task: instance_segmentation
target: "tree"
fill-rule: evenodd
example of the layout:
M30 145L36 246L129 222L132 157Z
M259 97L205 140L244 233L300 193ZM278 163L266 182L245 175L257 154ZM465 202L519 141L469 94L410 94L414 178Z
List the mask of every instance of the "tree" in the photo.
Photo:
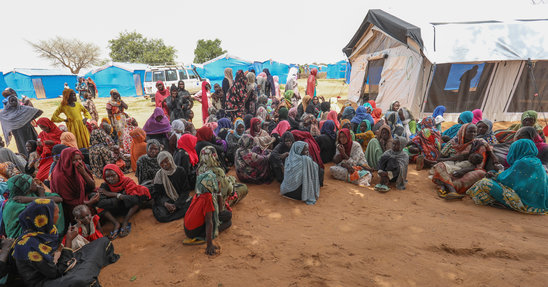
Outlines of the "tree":
M194 63L203 63L210 60L215 58L227 52L221 48L221 39L209 40L201 39L197 41L197 45L194 51L195 58L194 59Z
M166 46L162 39L148 39L141 34L136 32L130 32L124 31L119 34L118 38L110 40L108 46L110 50L109 55L113 61L121 62L142 63L153 65L162 64L175 64L176 50L173 46Z
M99 63L100 61L100 47L92 43L86 43L76 39L66 39L58 36L48 40L42 40L35 43L27 41L41 57L50 60L54 65L67 67L74 74L78 74L82 68L86 68Z

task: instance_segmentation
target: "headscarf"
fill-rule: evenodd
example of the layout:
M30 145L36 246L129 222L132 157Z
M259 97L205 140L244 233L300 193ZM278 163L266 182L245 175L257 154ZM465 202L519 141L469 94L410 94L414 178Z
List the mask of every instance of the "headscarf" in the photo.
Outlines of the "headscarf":
M309 151L310 155L314 161L315 162L317 163L320 168L324 169L324 165L320 154L320 150L319 146L315 140L309 132L302 131L298 130L294 130L290 132L293 134L295 140L298 141L303 141L307 143L309 147Z
M344 108L342 115L342 119L345 119L352 120L355 115L356 115L356 111L351 106Z
M66 132L62 133L60 138L61 142L61 144L71 147L76 148L78 148L77 141L77 140L74 134L70 132Z
M352 137L349 129L344 128L340 130L338 134L339 138L341 133L344 134L347 140L347 142L348 143L344 144L345 152L347 156L350 156L352 147L353 145ZM336 143L339 144L339 142Z
M197 133L196 135L198 143L199 142L203 141L207 142L211 142L214 136L213 130L208 126L204 126L197 130Z
M372 109L373 110L377 108L376 106L376 102L373 100L369 100L368 102Z
M143 196L150 199L151 197L149 190L145 187L137 184L130 178L125 176L118 166L114 164L107 164L103 169L103 179L108 186L110 191L117 193L124 191L126 195L134 195L139 197ZM111 184L106 181L106 170L111 170L115 172L119 178L119 181L115 184Z
M201 86L202 96L201 94L202 108L202 117L203 123L206 123L206 121L209 116L208 108L209 108L208 104L207 87L207 81L203 81ZM233 83L229 80L231 84ZM226 75L226 71L225 69L225 73Z
M482 135L477 134L477 138L480 138L486 140L488 143L493 144L495 143L496 138L492 129L493 129L493 122L487 119L483 119L477 122L479 124L480 122L485 124L486 126L487 124L488 129L486 133Z
M471 123L473 119L474 115L473 113L469 111L465 111L459 115L459 119L463 124L457 123L442 133L443 136L448 136L452 138L456 136L460 129L463 125L464 124Z
M331 120L326 120L323 124L320 132L323 134L328 135L331 139L335 140L337 135L336 136L335 129L335 125L333 121Z
M262 106L259 106L256 112L256 117L260 119L261 119L261 121L267 120L266 119L268 113L266 109Z
M278 123L278 125L272 130L271 134L275 134L282 135L288 130L289 130L291 126L289 122L285 120L283 120Z
M166 194L171 200L176 201L180 197L168 176L172 176L176 172L177 168L172 156L169 152L163 151L158 154L157 160L159 165L166 159L170 162L171 169L167 170L160 168L156 174L154 180L154 184L163 185Z
M426 160L435 161L439 158L441 147L442 140L441 139L441 135L434 127L433 119L431 116L424 118L421 122L421 126L422 128L418 131L416 136L412 140L413 143L418 146Z
M362 119L362 123L365 122L366 124L366 131L361 132L361 122L356 128L356 130L354 132L357 134L364 133L371 130L372 125L371 124L368 120L364 119L363 121Z
M310 95L309 96L308 94L303 97L302 102L303 111L306 111L308 106L310 103L312 99Z
M139 157L145 154L146 154L146 133L142 129L137 127L137 128L130 132L129 134L133 140L132 140L130 152L131 156L131 162L132 170L136 170L137 166L137 161Z
M286 80L286 83L290 81L291 80L295 80L296 82L298 75L298 69L295 67L291 67L289 70ZM291 89L293 89L292 86Z
M253 138L254 137L260 134L260 131L258 132L255 131L255 127L261 123L261 119L255 117L251 119L250 126L249 131L250 129L250 134Z
M13 256L16 260L36 263L44 261L52 264L54 260L54 254L57 249L59 242L57 231L54 221L55 204L51 199L39 198L31 202L19 216L19 222L24 233L19 237L13 245Z
M377 131L376 137L378 140L381 147L383 151L385 151L392 148L393 143L393 139L391 129L387 124L383 124ZM388 140L386 140L381 136L383 130L386 130L388 133Z
M20 128L32 121L40 110L29 106L20 105L17 99L17 106L13 107L9 104L9 99L12 98L18 99L17 98L17 96L12 94L12 95L8 97L8 102L0 112L0 120L5 141L6 141L6 146L9 146L10 142L10 132Z
M218 134L224 129L232 129L232 122L227 118L223 118L218 121L218 125L216 129L214 131L216 135L220 135Z
M287 107L281 107L278 111L279 120L281 121L284 120L288 120L288 115L289 111Z
M365 107L363 106L359 106L356 110L356 115L352 118L351 123L358 124L358 125L364 120L368 120L372 126L374 123L374 121L370 114L368 114Z
M42 125L48 127L49 131L49 132L42 131L39 135L38 137L44 142L50 140L56 142L60 142L61 135L64 133L60 130L58 126L53 123L50 119L43 117L37 120L37 125Z
M446 111L446 107L444 106L437 106L434 110L432 116L434 119L439 116L443 116L445 111Z
M306 95L311 96L309 97L314 97L315 95L316 82L316 78L318 70L315 68L313 68L310 72L310 74L307 81Z
M192 166L196 165L198 162L198 156L195 148L197 141L197 137L193 135L189 134L183 134L177 143L177 148L180 149L184 149L187 153L189 156L190 162Z
M399 174L394 176L397 176L396 183L396 187L399 189L405 189L408 165L409 163L409 156L405 151L401 150L396 152L392 148L384 152L383 156L381 156L381 161L384 157L388 156L390 160L395 161L395 162L399 168ZM407 142L406 138L401 136L397 136L394 140L399 142L402 149L406 146Z
M224 73L224 77L229 81L229 85L232 86L234 82L233 72L231 68L225 68Z
M228 132L230 133L237 139L239 139L245 132L245 125L244 121L240 118L238 118L234 123L234 128ZM238 134L237 129L239 125L243 125L244 127L244 128L241 134Z
M219 189L219 185L215 175L212 171L208 171L199 175L198 174L196 181L195 196L199 196L203 194L208 193L212 194L212 201L214 206L213 217L213 232L212 237L215 238L218 234L218 228L220 224L219 215L218 217L219 209L218 202L215 196L220 193Z
M380 108L374 108L371 114L371 115L374 120L375 125L382 117L382 109Z
M184 134L185 128L184 122L182 120L176 119L178 120L174 120L171 124L171 128L172 136L174 133L177 137L177 140ZM182 133L177 133L177 130L182 131L184 132Z
M153 113L149 118L143 127L143 130L148 134L158 134L169 133L171 130L171 125L162 108L158 108L155 108ZM159 122L155 121L157 116L162 116L162 120Z
M7 183L7 187L9 191L9 198L12 199L17 196L23 196L27 195L30 189L33 180L32 176L25 174L18 174L8 179Z
M251 90L255 90L257 85L256 86L256 82L255 84L256 77L255 73L251 72L248 72L246 75L247 82L247 86L246 86L248 91Z
M399 103L400 102L396 100L396 101L391 102L390 106L389 107L388 111L396 112L398 111L394 109L394 105L395 103Z
M280 192L282 195L296 190L300 187L302 187L301 200L309 204L315 204L320 195L320 187L318 171L317 172L318 166L308 155L302 155L301 153L308 144L301 141L297 141L292 146L289 155L285 162L284 169L284 173L291 176L285 176L280 186Z
M482 120L482 111L480 109L476 109L472 111L473 114L473 118L472 123L475 124L480 121Z
M288 114L289 117L293 119L297 119L296 118L298 114L298 110L297 107L292 107L294 108L289 109Z
M86 198L85 187L86 183L84 178L76 168L73 162L73 157L76 155L80 155L83 160L82 152L76 148L70 147L66 147L61 153L59 160L54 169L51 176L51 191L60 195L63 199L63 203L71 206L75 206L83 203ZM84 166L84 167L89 176L93 178L92 173Z
M216 149L212 146L208 146L203 148L200 152L198 166L196 171L197 175L199 175L213 169L218 168L222 169L222 177L224 174L224 169L219 159ZM217 179L220 181L221 179L215 170L214 173L218 176Z
M247 80L242 70L238 70L236 74L236 78L233 86L230 91L230 96L227 100L227 109L236 110L230 112L233 118L240 117L244 114L245 106L245 101L248 93L247 88Z
M337 112L335 111L329 111L329 112L327 116L327 120L332 120L337 130L340 129L340 124L338 118Z

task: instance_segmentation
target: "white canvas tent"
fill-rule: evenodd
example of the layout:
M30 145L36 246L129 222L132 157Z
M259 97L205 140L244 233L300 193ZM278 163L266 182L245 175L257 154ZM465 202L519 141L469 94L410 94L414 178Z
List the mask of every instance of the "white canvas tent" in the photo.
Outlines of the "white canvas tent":
M393 100L398 100L404 106L408 106L416 116L421 117L432 112L437 105L445 105L447 109L446 118L455 121L460 112L479 108L483 110L484 117L494 120L517 120L523 111L533 109L540 112L548 111L548 49L548 20L526 20L510 22L432 23L435 30L433 38L425 41L433 46L424 47L419 28L380 10L370 10L361 26L348 45L343 49L352 65L348 97L351 101L358 102L368 96L376 100L378 105L385 111Z

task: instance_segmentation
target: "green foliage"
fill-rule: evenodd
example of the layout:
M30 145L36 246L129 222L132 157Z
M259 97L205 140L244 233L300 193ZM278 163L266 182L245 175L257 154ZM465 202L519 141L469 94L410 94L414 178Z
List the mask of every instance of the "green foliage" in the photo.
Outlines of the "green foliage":
M194 63L203 63L215 58L227 52L221 48L221 40L218 39L212 40L199 39L197 45L194 51L195 58L194 59Z
M142 63L153 65L175 64L176 50L173 46L166 46L162 39L148 39L141 34L136 32L130 32L124 31L119 34L118 38L110 40L108 46L110 50L109 55L113 61L119 62Z

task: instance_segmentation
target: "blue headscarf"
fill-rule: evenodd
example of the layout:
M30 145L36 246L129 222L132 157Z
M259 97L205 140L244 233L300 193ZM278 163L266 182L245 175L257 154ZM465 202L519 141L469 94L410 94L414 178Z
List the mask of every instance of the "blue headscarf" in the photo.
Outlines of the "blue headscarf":
M452 138L456 136L459 130L463 124L471 123L473 119L474 115L471 111L466 111L462 113L461 113L458 119L463 123L458 123L454 125L442 133L443 136L448 136Z
M323 134L327 135L334 140L336 139L335 126L334 122L331 120L326 120L323 124L320 132Z
M445 111L446 111L446 107L444 106L437 106L434 110L432 116L434 119L438 116L443 116Z
M521 139L514 142L510 147L507 157L507 162L512 166L497 176L496 181L507 187L511 188L519 197L522 203L529 207L543 210L548 213L548 176L545 171L541 162L537 157L538 151L533 141L528 139ZM501 197L507 194L505 192Z
M227 118L223 118L218 121L218 125L216 129L214 131L217 136L223 129L232 129L232 122Z
M318 170L318 166L310 156L301 154L304 148L308 144L302 141L296 141L292 146L288 157L285 162L284 169L284 173L292 176L285 176L280 186L280 192L282 195L296 190L302 186L301 200L309 204L315 204L320 194L320 188Z
M368 120L372 126L373 124L374 126L374 121L371 115L367 113L366 108L363 106L359 106L356 111L356 115L352 118L351 123L358 124L358 125L364 120Z
M245 124L243 119L239 118L235 121L234 126L234 127L229 133L233 134L233 136L237 139L239 139L245 132ZM244 125L244 128L242 134L238 134L237 131L237 129L239 125ZM227 136L228 138L228 133Z
M356 112L351 106L345 108L342 114L342 119L346 119L350 120L355 116Z

